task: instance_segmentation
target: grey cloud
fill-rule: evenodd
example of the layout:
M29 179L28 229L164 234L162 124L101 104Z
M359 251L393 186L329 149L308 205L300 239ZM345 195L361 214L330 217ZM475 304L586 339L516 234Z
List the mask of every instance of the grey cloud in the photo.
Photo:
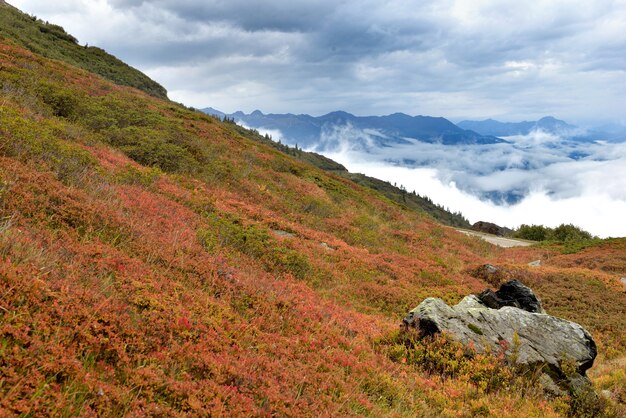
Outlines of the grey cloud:
M430 114L462 118L497 117L507 119L535 118L550 113L569 120L621 118L618 110L626 105L626 37L622 23L626 18L626 4L622 1L582 1L573 6L570 1L528 2L509 0L470 2L458 0L387 1L363 0L324 1L249 0L104 0L91 3L71 2L84 19L68 14L69 4L52 15L83 41L100 45L147 72L174 93L173 98L198 107L211 106L232 111L259 108L267 112L324 113L341 108L358 114L403 112L411 114ZM47 0L15 0L31 13L51 12ZM264 93L259 103L252 103L244 85L261 85ZM209 102L216 91L230 88L232 94L219 96L224 102ZM90 11L109 14L85 16ZM198 78L184 76L193 72ZM212 84L213 79L225 84Z
M120 9L136 8L139 12L147 7L165 10L182 19L194 22L228 22L236 25L247 31L277 30L282 31L308 31L318 26L334 9L340 3L312 1L314 0L296 1L273 0L265 1L225 0L202 1L198 0L161 0L155 1L133 0L111 0L111 4Z

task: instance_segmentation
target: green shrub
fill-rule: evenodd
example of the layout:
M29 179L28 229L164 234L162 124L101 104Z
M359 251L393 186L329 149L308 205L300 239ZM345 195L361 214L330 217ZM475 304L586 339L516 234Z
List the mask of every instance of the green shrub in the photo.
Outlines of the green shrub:
M119 182L124 184L141 185L146 187L151 185L161 177L163 173L158 167L154 167L147 169L140 169L128 164L119 172L114 177L114 179Z
M598 238L589 239L578 241L566 241L562 247L561 252L565 254L573 254L585 249L599 244L605 240Z
M299 279L303 279L311 272L312 268L306 257L292 249L281 246L269 233L267 229L253 224L245 225L241 220L227 215L222 217L212 213L206 215L210 227L199 230L197 235L207 250L214 252L219 248L228 247L247 255L255 258L262 262L269 271L288 273Z
M287 272L292 274L296 279L304 279L311 272L311 267L306 257L294 250L282 247L275 247L271 253L268 261L271 269L275 271Z
M537 386L537 382L528 377L517 376L517 369L509 367L504 358L503 352L490 354L477 354L472 348L449 339L446 335L438 334L432 337L421 338L413 329L396 331L380 341L378 345L384 348L391 360L414 367L426 373L435 374L445 378L453 378L462 380L472 383L482 394L509 388L516 384L526 389L533 389Z
M535 241L544 241L549 240L561 242L571 242L588 240L592 238L592 236L589 232L585 231L578 227L571 224L562 224L553 229L542 225L530 225L522 224L514 233L514 237L524 239Z
M574 241L578 241L587 240L592 238L592 236L589 232L585 231L578 227L571 224L562 224L555 228L552 233L550 237L554 240L563 242Z
M122 150L131 158L141 164L150 167L157 167L166 172L190 171L191 168L196 166L195 162L191 156L182 148L173 144L147 140L144 144L133 146L122 147Z
M326 201L320 198L313 196L305 195L301 197L301 212L309 213L317 217L326 218L334 216L336 211L332 205Z
M96 159L87 151L75 143L59 138L59 126L52 124L43 124L23 117L10 108L1 108L0 113L0 154L16 158L23 161L34 160L46 166L54 172L59 180L67 184L74 184L81 181L87 171L97 165Z
M209 223L209 228L201 229L198 233L200 240L208 250L213 251L220 247L230 247L247 255L257 258L262 258L266 252L272 240L268 231L255 225L244 225L240 219L226 215L222 217L212 213L207 215L207 219Z
M74 92L50 85L45 85L40 88L40 94L43 101L51 110L53 115L64 118L68 118L74 115L78 106L79 101Z
M74 44L78 44L78 40L74 37L66 32L63 27L55 24L45 23L39 23L39 31L46 34L50 34L59 39L61 39Z
M522 224L514 233L514 237L517 238L535 241L542 241L547 240L551 233L551 229L541 225L530 225Z

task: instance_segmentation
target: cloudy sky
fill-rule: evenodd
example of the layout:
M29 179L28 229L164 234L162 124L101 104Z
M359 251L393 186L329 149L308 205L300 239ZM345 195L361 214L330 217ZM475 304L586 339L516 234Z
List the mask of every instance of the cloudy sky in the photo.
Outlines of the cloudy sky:
M83 43L101 46L150 75L166 87L172 99L197 107L211 106L230 113L236 110L322 114L339 109L362 115L399 112L443 116L453 119L493 117L510 121L537 118L548 114L583 125L600 121L626 122L626 0L386 0L92 0L8 0L24 11L63 26Z

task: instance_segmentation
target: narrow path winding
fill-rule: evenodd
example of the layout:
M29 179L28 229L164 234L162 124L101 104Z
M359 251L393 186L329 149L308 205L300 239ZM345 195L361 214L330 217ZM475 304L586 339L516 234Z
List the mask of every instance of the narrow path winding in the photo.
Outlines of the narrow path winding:
M532 242L521 240L509 238L501 237L480 232L461 229L457 229L457 231L465 234L471 236L475 236L480 238L492 244L505 248L525 246L529 246L533 244Z

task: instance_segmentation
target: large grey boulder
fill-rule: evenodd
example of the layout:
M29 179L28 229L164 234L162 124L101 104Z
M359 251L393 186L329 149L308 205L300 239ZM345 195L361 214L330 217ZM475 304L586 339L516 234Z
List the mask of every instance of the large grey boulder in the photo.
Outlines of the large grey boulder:
M454 339L464 344L473 344L478 353L488 351L496 354L503 346L508 347L504 353L509 362L524 367L535 369L540 368L543 372L540 380L549 392L560 395L585 388L590 383L585 372L592 366L597 353L595 343L590 334L578 324L546 314L539 300L530 289L517 281L506 282L497 292L487 290L478 295L467 296L460 303L451 307L438 298L428 298L408 314L403 321L404 327L416 327L422 336L445 332ZM502 344L502 339L508 343Z

